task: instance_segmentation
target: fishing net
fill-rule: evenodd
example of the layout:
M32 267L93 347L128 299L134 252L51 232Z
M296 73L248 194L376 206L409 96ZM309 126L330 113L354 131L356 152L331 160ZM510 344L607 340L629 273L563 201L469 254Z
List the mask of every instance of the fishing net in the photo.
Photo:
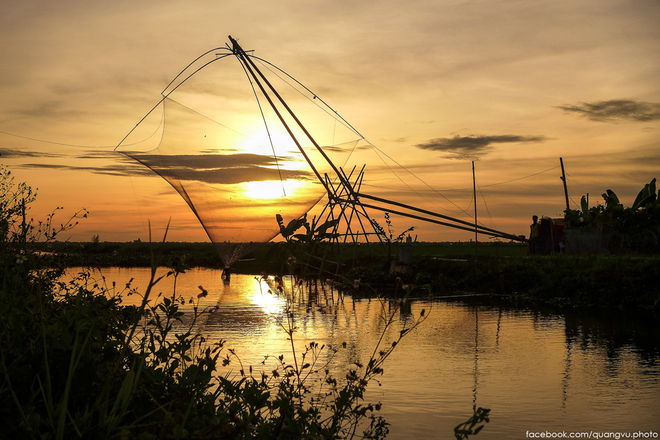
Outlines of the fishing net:
M156 148L144 149L126 139L117 149L146 166L165 179L182 197L197 217L227 267L262 244L274 238L280 230L275 216L280 215L287 222L301 217L326 195L324 179L338 180L329 161L339 167L344 165L362 138L341 120L313 94L267 63L261 63L262 68L268 75L268 82L278 91L277 96L267 90L268 99L247 75L242 64L231 55L197 72L173 92L164 93L162 135ZM304 116L305 129L313 135L314 143L279 102L280 96L301 120ZM279 105L280 116L269 105L268 98ZM290 128L288 132L281 120ZM326 159L317 146L326 154Z

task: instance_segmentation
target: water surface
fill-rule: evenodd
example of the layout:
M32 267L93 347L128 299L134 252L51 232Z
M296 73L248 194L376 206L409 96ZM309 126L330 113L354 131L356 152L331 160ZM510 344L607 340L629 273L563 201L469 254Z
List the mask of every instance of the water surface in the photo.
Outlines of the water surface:
M604 316L507 307L489 304L417 299L411 303L410 313L398 314L396 325L385 336L387 344L424 309L429 318L404 339L387 362L379 385L370 383L366 402L383 402L382 415L392 424L389 439L420 439L453 438L453 428L472 414L473 407L491 408L491 421L477 439L525 438L526 431L575 432L581 431L616 432L660 431L660 351L658 323L647 317L626 318L620 313ZM201 320L200 329L210 340L223 339L239 353L244 364L258 368L265 355L283 355L291 361L291 346L282 328L286 300L268 292L268 286L253 276L234 275L230 284L223 284L220 271L196 268L177 278L177 292L185 298L197 298L201 285L209 294L200 300L200 307L219 307ZM382 311L399 310L395 304L321 291L314 302L309 303L305 297L296 298L294 343L298 351L310 340L339 347L346 341L347 348L339 352L333 367L336 377L342 377L354 361L367 362L383 330ZM119 291L129 279L144 292L150 270L110 268L102 271L108 285L114 280ZM174 281L171 277L160 281L155 292L171 295ZM125 302L138 302L139 298L131 296Z

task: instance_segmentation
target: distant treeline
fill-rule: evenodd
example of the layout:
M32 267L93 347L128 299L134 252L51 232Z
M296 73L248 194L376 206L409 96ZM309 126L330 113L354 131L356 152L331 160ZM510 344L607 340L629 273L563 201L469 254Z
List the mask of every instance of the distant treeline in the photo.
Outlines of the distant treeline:
M211 243L203 243L167 242L163 243L131 242L126 243L118 242L53 242L40 244L40 251L52 254L56 263L68 267L88 266L93 267L150 267L153 252L165 258L178 259L185 258L187 265L191 267L206 267L211 268L222 267L222 262Z
M426 285L434 296L453 295L464 292L501 295L512 299L540 301L574 307L639 308L660 311L660 258L655 256L552 255L544 256L527 256L527 245L518 243L490 242L486 243L463 242L459 243L415 243L409 264L394 266L377 244L359 246L354 252L344 252L342 265L335 278L350 291L357 279L362 287L351 293L365 295L386 295L396 291L397 283ZM53 264L68 266L117 267L149 267L152 253L158 254L162 261L177 265L182 259L188 267L223 268L223 264L211 243L55 243L41 246L41 250L53 256ZM282 243L268 243L232 266L232 271L253 274L287 274L290 268L286 264L286 246ZM330 260L337 257L339 251L335 249L328 253ZM331 277L327 272L322 277Z
M222 268L223 263L210 242L178 242L152 243L136 241L137 242L54 242L41 244L40 251L53 254L60 264L70 267L78 266L123 267L150 267L152 251L160 255L186 259L186 264L191 267ZM422 242L415 243L412 254L415 258L431 257L466 258L474 255L485 256L519 257L526 255L526 245L518 243L479 243L475 246L474 242L445 242L439 243ZM267 243L256 251L247 255L236 266L248 267L262 264L270 267L274 264L282 261L281 256L283 243ZM377 259L385 256L385 250L378 244L361 244L357 250L357 257L361 259L372 256ZM344 260L350 260L355 255L350 251L345 253ZM334 253L339 253L335 248Z

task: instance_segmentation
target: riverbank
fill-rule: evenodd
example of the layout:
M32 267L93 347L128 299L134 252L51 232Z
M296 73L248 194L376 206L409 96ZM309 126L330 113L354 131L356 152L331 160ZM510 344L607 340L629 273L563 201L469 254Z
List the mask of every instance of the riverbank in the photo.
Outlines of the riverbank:
M644 257L609 257L593 255L575 256L557 255L551 256L494 259L490 258L462 261L439 259L429 259L416 262L416 269L420 275L420 281L426 281L440 294L462 291L505 295L517 300L540 301L560 306L588 308L645 309L660 312L659 259Z
M393 266L382 250L361 246L353 255L343 254L338 278L351 290L358 279L361 295L388 294L395 290L397 283L429 286L432 295L445 296L463 292L504 295L516 300L541 301L562 306L624 309L639 308L660 312L660 257L628 255L616 256L586 255L566 255L526 256L526 245L516 243L438 243L416 243L408 264ZM41 250L51 253L57 265L92 267L149 267L152 253L157 252L162 261L183 261L190 267L222 268L223 264L210 243L53 243ZM236 273L260 274L264 272L272 274L287 273L286 252L282 244L270 244L264 246L233 265L231 270ZM332 272L321 277L329 277L336 271L334 267L325 267Z

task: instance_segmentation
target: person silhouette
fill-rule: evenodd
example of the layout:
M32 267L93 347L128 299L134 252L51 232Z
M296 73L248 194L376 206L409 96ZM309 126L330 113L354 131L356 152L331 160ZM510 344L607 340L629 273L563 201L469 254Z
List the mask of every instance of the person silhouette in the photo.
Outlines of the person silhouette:
M538 215L532 215L533 222L530 226L530 235L528 243L529 243L528 250L528 254L532 255L539 253L540 249L540 226L538 222Z

